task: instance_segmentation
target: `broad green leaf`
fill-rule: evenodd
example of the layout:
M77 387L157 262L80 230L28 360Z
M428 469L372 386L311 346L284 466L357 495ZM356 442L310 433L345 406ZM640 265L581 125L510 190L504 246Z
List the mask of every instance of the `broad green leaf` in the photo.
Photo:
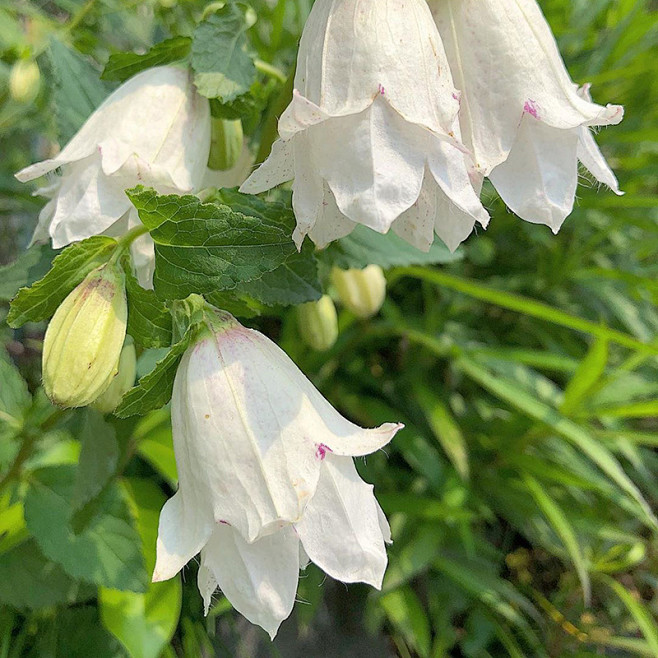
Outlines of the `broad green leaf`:
M56 629L52 652L48 651L39 652L39 658L49 656L56 658L126 658L126 654L112 635L105 630L99 617L99 612L96 606L78 606L57 611L55 623Z
M102 236L95 236L86 240L73 244L62 251L53 261L52 268L44 277L28 288L22 288L12 302L7 322L10 326L17 328L28 322L39 322L50 318L70 292L80 283L89 272L107 262L118 244L115 239Z
M172 342L172 319L169 310L163 302L159 300L153 290L147 290L141 287L129 267L124 267L126 278L126 291L128 303L128 319L127 332L134 338L136 342L147 348L158 348L169 347Z
M29 540L11 548L0 556L0 603L18 608L28 608L35 609L48 608L55 605L74 601L79 587L78 583L65 572L61 567L45 558L34 540Z
M496 396L532 418L551 427L554 431L574 444L596 464L613 481L637 503L645 523L655 528L658 527L658 522L652 510L637 487L628 476L613 455L584 429L570 420L560 415L558 411L541 402L510 382L495 376L468 358L462 356L456 363L458 368Z
M18 432L22 426L24 417L31 403L31 397L28 390L27 384L18 370L4 350L0 347L0 438L7 439Z
M447 247L437 239L427 253L420 251L391 232L385 235L380 234L362 225L357 225L350 235L332 243L325 249L320 252L319 256L327 263L343 269L357 268L362 269L371 264L379 265L384 268L413 265L444 264L455 262L461 260L463 256L460 252L451 253Z
M104 420L103 414L87 407L84 411L84 419L80 436L81 446L72 503L77 510L101 493L110 479L115 473L118 465L120 450L114 428Z
M150 583L145 593L141 594L101 588L99 592L99 611L104 625L126 648L132 658L158 658L163 648L170 640L177 626L181 609L182 589L179 575L171 580L159 583ZM137 524L143 547L148 573L152 572L155 562L155 547L158 530L158 518L166 498L157 486L146 480L130 479L128 483L128 488L132 495L137 511Z
M137 445L137 453L151 465L168 483L175 490L178 483L177 469L173 445L172 431L169 411L164 408L150 413L139 421L133 432L133 439Z
M168 403L171 399L174 381L178 365L188 347L193 343L196 332L196 327L192 326L187 331L184 337L178 342L173 345L169 351L161 360L157 362L153 370L138 381L137 385L127 392L114 413L120 418L125 418L135 415L143 415L153 410L159 409Z
M256 78L256 69L248 50L246 30L250 27L243 12L234 2L226 2L222 8L218 9L197 27L194 33L192 48L192 67L195 73L195 83L200 94L211 99L217 99L223 103L227 103L247 93Z
M291 237L294 226L291 221L287 222L265 216L246 215L234 211L226 205L204 204L195 196L160 196L151 190L136 189L128 193L143 223L148 227L156 245L156 270L154 280L155 289L159 296L169 299L182 299L193 293L201 294L234 289L238 285L258 278L282 265L297 251Z
M10 550L30 537L26 527L24 516L24 508L22 502L8 503L11 499L10 495L5 495L1 503L2 509L0 509L0 554Z
M60 144L62 145L69 141L95 109L103 102L109 91L107 87L101 82L99 72L78 52L70 49L54 37L50 41L49 53L54 75L55 85L53 96L58 127Z
M379 600L391 624L402 636L408 645L414 649L420 657L430 656L431 630L430 623L425 610L417 596L411 588L407 586L383 595Z
M445 403L424 384L417 384L414 389L414 396L421 408L435 436L460 476L464 479L468 479L469 475L468 448L465 439L459 426Z
M605 575L601 574L597 577L608 586L616 594L635 620L654 655L658 655L658 624L654 617L644 604L639 601L620 583L614 579Z
M478 282L451 275L439 270L416 267L404 267L391 272L390 277L391 282L408 275L461 293L474 298L533 317L598 337L638 351L658 355L658 345L644 343L623 332L611 329L565 312L544 303L516 294L494 289Z
M35 244L19 255L16 261L8 265L0 267L0 301L8 302L14 298L20 288L29 286L46 275L57 252L46 245Z
M102 79L122 82L147 69L177 62L186 58L190 52L192 41L189 37L180 36L167 39L154 45L145 54L127 53L116 53L111 55L100 78Z
M139 592L145 591L149 580L141 553L139 536L135 528L135 522L125 494L120 485L116 483L106 489L98 513L78 535L74 533L70 524L74 509L72 504L76 479L76 468L69 466L56 466L42 469L31 474L28 491L25 500L25 518L27 526L45 555L62 566L67 573L74 578L96 585Z
M528 474L524 474L523 479L526 487L564 545L572 561L582 585L585 605L589 606L591 595L591 585L587 565L576 534L566 515L537 480Z
M560 408L562 413L569 415L575 411L594 387L600 382L605 370L608 358L608 340L599 337L593 343L588 352L566 387L564 395L564 401Z

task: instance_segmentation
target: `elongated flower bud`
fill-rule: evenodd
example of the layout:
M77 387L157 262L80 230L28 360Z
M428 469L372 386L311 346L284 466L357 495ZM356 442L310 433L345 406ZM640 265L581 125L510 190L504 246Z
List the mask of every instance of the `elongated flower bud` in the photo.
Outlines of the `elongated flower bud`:
M123 272L114 265L105 265L91 272L68 296L57 310L46 331L43 354L43 385L48 396L54 403L64 407L76 407L89 405L107 389L119 368L119 360L126 333L127 317L127 305Z
M131 338L128 337L121 352L117 374L111 378L109 386L92 404L93 407L102 413L111 413L116 409L125 393L134 385L136 374L136 353L134 344Z
M298 327L301 337L308 346L317 351L326 351L334 345L338 336L338 326L336 309L332 300L328 295L324 295L320 300L303 304L298 307L297 312Z
M12 67L9 80L9 87L11 98L18 103L27 104L31 103L39 93L41 77L39 68L36 62L32 60L18 60Z
M341 301L349 310L357 316L363 318L371 317L379 311L385 299L386 293L386 281L382 268L376 265L371 265L362 270L356 269L342 270L338 268L333 268L331 278Z
M242 152L244 139L243 134L243 129L241 120L227 120L214 118L212 121L211 144L208 165L210 169L223 171L231 169L237 164Z

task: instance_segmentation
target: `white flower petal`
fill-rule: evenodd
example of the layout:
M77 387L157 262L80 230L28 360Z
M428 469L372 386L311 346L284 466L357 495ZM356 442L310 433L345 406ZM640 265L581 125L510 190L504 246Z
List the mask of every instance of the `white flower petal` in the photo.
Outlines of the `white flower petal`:
M589 128L585 127L580 129L580 139L578 145L577 152L578 158L585 168L600 182L608 186L616 195L623 195L619 188L617 178L608 164L595 141L594 137Z
M407 121L423 125L438 132L444 132L445 127L451 125L458 108L444 50L426 3L422 0L391 0L365 3L361 0L317 0L308 19L300 45L295 85L302 95L334 117L363 112L376 96L384 96Z
M208 611L211 597L217 585L236 610L251 622L264 628L274 640L280 625L292 612L296 594L300 564L299 559L299 540L290 526L250 544L228 526L217 525L210 539L201 552L201 566L199 572L199 587Z
M329 453L362 455L375 451L390 441L401 426L390 424L374 430L363 430L338 414L303 375L282 350L260 333L236 324L202 340L184 355L175 379L172 408L174 440L181 491L194 491L197 499L206 498L215 521L230 524L249 541L278 530L283 524L298 521L315 490L323 461Z
M303 517L295 526L305 550L312 561L328 574L344 583L364 582L380 589L387 563L385 540L380 523L380 510L373 494L373 487L360 479L351 457L332 457L325 462L315 494L308 505Z
M569 129L585 125L605 125L621 122L623 107L610 105L605 108L579 96L562 60L552 33L535 0L431 0L431 4L457 86L463 92L460 114L465 144L473 149L478 167L486 174L507 158L523 115L528 114L555 128Z
M156 563L153 575L153 582L165 581L176 575L193 557L199 553L208 540L213 530L212 518L194 504L193 500L185 499L180 490L165 503L160 515L156 550L157 554Z
M523 120L516 140L507 160L492 171L489 177L507 206L521 218L532 223L546 224L556 233L572 210L577 186L577 152L579 140L579 129L563 130L552 128L527 115Z
M315 225L322 213L323 195L324 184L314 164L310 150L308 135L304 133L297 136L293 139L293 144L296 174L293 186L292 206L297 220L297 224L293 239L299 250L305 237Z
M296 90L294 90L292 101L280 118L278 128L281 139L286 140L292 139L297 134L304 131L313 126L318 125L332 117L313 102L303 96Z
M54 248L59 248L69 244L104 232L130 209L131 205L122 188L102 174L99 156L95 154L81 161L67 167L67 171L61 181L61 185L54 201L54 208L49 230Z
M294 165L292 141L278 140L273 143L271 152L269 156L260 166L257 170L253 172L240 188L241 193L256 194L270 189L290 180L294 177Z
M315 245L320 249L325 247L332 242L348 235L353 231L357 224L345 216L338 207L334 195L325 183L323 200L318 219L309 232L309 236Z
M337 204L343 214L353 221L361 223L381 233L386 233L395 219L416 201L420 193L424 173L425 153L417 145L408 125L383 99L378 98L371 106L360 114L337 118L314 127L308 131L314 157L322 176L326 180L336 199Z

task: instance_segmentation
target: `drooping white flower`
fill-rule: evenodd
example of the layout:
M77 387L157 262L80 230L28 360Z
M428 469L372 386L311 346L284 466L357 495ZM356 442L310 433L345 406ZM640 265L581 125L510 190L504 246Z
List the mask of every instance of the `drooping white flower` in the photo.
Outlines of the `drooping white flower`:
M590 128L619 123L623 117L623 107L616 105L601 106L592 102L588 87L578 88L569 76L550 28L535 0L428 0L444 44L456 85L462 91L460 117L463 140L473 153L480 176L488 176L510 209L527 221L549 225L556 233L572 210L577 186L579 161L600 181L619 194L617 181L594 141Z
M172 404L172 425L180 488L161 511L154 582L171 578L200 551L199 586L207 607L218 585L237 610L274 636L281 622L290 614L294 603L302 551L327 573L345 582L365 582L380 588L387 561L385 547L390 535L387 523L370 487L359 478L351 457L369 454L386 445L402 426L390 423L367 431L346 420L321 395L282 350L259 332L242 327L226 313L209 320L212 326L184 356L175 379Z
M412 244L427 251L436 233L452 250L470 234L476 221L485 227L489 218L471 184L466 150L459 141L458 100L441 41L425 0L316 0L306 25L300 44L293 101L279 121L280 139L274 145L270 157L244 184L241 191L257 193L293 179L293 205L297 219L296 241L299 246L307 234L320 247L351 232L358 222L384 234L391 229Z
M166 66L150 69L138 74L122 85L103 102L56 157L30 166L15 174L20 181L29 181L61 168L61 174L41 191L51 199L41 212L35 238L50 237L55 248L99 234L108 233L116 235L138 223L138 218L133 214L125 190L139 184L152 187L161 193L189 193L198 190L205 174L210 146L210 114L208 101L195 92L189 73L183 69ZM142 238L142 255L147 261L153 248L149 238Z

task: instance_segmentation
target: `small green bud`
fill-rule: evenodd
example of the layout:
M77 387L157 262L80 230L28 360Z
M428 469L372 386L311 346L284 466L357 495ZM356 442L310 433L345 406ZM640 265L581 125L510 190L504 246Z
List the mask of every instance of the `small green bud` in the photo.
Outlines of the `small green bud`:
M64 407L76 407L89 405L108 388L119 367L119 360L126 334L127 308L124 274L117 266L108 264L93 271L72 291L58 308L47 329L44 341L43 358L43 385L48 396L54 403Z
M359 318L366 318L373 316L379 312L386 296L386 280L382 268L377 265L370 265L363 269L355 269L343 270L334 267L331 274L331 279L343 305Z
M127 337L119 359L118 372L111 380L108 388L90 405L104 414L113 412L119 404L125 393L132 388L135 382L136 372L136 351L132 338Z
M22 104L29 104L35 100L39 92L41 80L40 70L37 64L34 60L22 59L14 63L11 70L9 80L9 87L11 98L15 101Z
M236 166L242 152L244 139L242 123L240 119L236 120L229 120L212 118L211 148L209 156L208 167L213 170L218 170L222 171L229 170Z
M308 346L318 351L326 351L334 345L338 336L338 325L336 308L332 300L328 295L324 295L320 300L303 304L298 307L297 312L298 327L301 337Z

